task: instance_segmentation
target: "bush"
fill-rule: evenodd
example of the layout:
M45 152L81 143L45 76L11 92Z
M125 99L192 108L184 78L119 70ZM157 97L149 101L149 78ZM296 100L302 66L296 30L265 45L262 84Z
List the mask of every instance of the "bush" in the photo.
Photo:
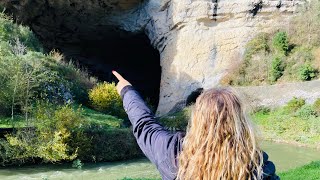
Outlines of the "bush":
M245 59L251 59L252 57L252 55L259 53L257 52L262 52L266 53L269 52L270 48L268 43L270 34L265 33L259 33L258 35L253 38L253 39L248 42L245 48Z
M271 111L272 110L268 107L263 106L259 106L259 107L254 108L252 113L257 113L265 115L269 114Z
M136 142L131 129L111 129L99 128L88 128L84 130L87 137L90 137L91 141L88 151L84 152L79 149L79 154L78 158L83 161L100 162L113 161L126 160L139 157L143 155L139 147Z
M89 90L93 88L97 83L97 79L93 77L91 77L87 71L75 65L72 61L66 62L62 61L62 59L64 59L63 55L58 52L59 51L53 50L55 51L50 52L50 57L53 62L55 62L50 65L50 69L51 69L59 73L63 78L64 79L69 82L70 91L72 92L73 97L75 101L82 104L89 105L89 99L88 94Z
M41 52L43 48L36 37L29 28L24 26L13 23L13 19L9 17L2 13L0 13L0 41L10 43L14 43L18 40L19 41L23 44L25 45L27 51L37 51Z
M311 80L316 77L317 71L316 69L312 67L309 63L303 65L302 66L299 70L299 76L300 80L307 81Z
M121 98L117 92L116 87L114 83L108 83L104 82L99 84L95 87L89 91L89 98L92 105L96 110L122 118L126 118L126 114L123 108Z
M77 159L73 161L72 166L74 168L81 169L83 166L85 164L80 161L82 160Z
M313 109L311 105L304 105L299 109L297 110L296 115L297 116L301 118L302 119L308 119L312 117L315 117L316 116L316 112Z
M293 99L289 101L285 107L285 109L289 111L290 112L295 112L299 109L306 104L305 99L301 98L294 97Z
M82 70L81 70L71 63L66 63L62 62L63 56L56 51L52 51L48 56L42 52L42 47L30 29L26 27L13 23L13 20L0 13L0 100L0 115L11 116L23 113L28 114L30 110L30 105L34 103L37 99L44 99L49 100L54 103L62 104L73 99L81 101L83 103L88 103L88 91L95 84L95 80Z
M313 107L314 111L316 112L319 117L320 115L320 98L319 98L314 102Z
M274 49L277 49L275 50L282 54L287 55L289 48L288 37L286 32L282 31L281 31L277 33L276 33L273 39L273 45Z
M189 119L191 118L191 114L192 106L189 106L180 111L168 116L162 117L160 119L160 123L162 123L165 127L176 130L186 130L188 123Z
M83 122L81 115L80 110L75 111L68 105L56 108L53 106L46 103L39 103L34 113L34 120L28 123L29 125L25 128L21 128L10 134L6 135L6 141L2 141L0 149L5 156L2 156L2 165L15 164L22 164L26 162L35 160L47 162L58 162L64 160L72 160L77 157L78 147L72 147L67 143L72 140L71 135L75 133L79 136L83 135L80 127ZM32 123L35 127L29 127Z
M283 72L285 68L285 67L281 58L277 57L273 59L271 67L271 80L272 82L276 82L283 74Z

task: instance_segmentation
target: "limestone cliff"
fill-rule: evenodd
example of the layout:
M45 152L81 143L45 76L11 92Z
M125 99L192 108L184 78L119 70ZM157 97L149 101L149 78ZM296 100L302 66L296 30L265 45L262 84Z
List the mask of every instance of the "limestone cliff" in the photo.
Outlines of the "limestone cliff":
M290 28L289 21L300 4L305 2L301 0L151 0L147 1L135 0L93 0L89 1L71 0L3 0L0 4L6 6L8 12L13 13L16 18L22 22L28 24L45 43L50 48L57 46L67 47L69 43L74 43L82 39L98 39L102 37L111 37L117 33L130 32L134 33L145 32L151 43L160 53L160 64L162 68L158 111L160 115L183 107L188 96L195 90L199 88L209 88L219 85L219 80L234 63L241 60L246 42L261 31L270 31L275 27Z

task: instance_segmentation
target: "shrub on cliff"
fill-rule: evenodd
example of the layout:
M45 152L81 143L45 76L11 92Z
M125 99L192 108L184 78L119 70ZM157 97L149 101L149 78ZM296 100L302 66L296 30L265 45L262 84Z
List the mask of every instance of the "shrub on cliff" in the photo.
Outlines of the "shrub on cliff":
M285 69L285 66L282 59L279 57L275 57L272 61L270 74L271 82L275 82L282 76Z
M121 98L117 92L116 87L114 83L108 83L104 82L99 84L89 91L89 98L91 103L93 107L99 111L116 116L121 117L119 118L124 118L126 117L126 113L124 111L122 106L122 102Z
M299 78L302 80L307 81L311 80L316 77L317 73L317 70L314 68L313 68L311 64L307 63L303 65L302 65L299 70Z
M275 50L279 53L286 55L287 55L288 51L289 51L289 47L288 36L286 32L282 31L281 31L277 33L276 33L273 39L273 46Z
M245 59L251 59L253 55L258 53L261 52L266 53L270 51L270 48L268 43L269 39L268 40L269 34L265 33L260 33L256 36L246 44L245 51Z

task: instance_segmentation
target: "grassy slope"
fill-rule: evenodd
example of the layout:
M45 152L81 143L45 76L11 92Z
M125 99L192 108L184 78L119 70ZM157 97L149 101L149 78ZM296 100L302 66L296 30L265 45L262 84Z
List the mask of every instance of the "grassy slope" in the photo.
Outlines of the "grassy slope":
M123 126L123 120L110 115L104 114L86 107L82 107L82 115L88 124L97 126L111 128L122 128ZM0 117L0 128L1 128L24 127L26 124L23 116L15 116L13 124L11 118L12 117Z
M303 145L311 147L320 147L320 117L311 117L304 119L293 114L288 114L283 112L280 108L279 110L272 111L269 113L264 113L260 112L253 114L253 120L258 127L261 132L264 139L283 142L287 142L289 143Z
M123 127L123 120L110 115L105 114L94 110L86 107L83 107L83 113L82 113L84 117L88 123L100 126L103 126L111 128L119 128Z

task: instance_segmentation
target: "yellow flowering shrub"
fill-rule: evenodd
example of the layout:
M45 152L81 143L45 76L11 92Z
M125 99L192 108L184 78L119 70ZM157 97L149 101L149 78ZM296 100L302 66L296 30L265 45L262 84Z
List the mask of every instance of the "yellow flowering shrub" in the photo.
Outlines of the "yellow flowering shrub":
M96 110L122 118L126 118L126 115L122 106L122 102L121 98L117 92L116 87L114 83L109 83L105 82L99 84L89 91L89 97L91 104Z

